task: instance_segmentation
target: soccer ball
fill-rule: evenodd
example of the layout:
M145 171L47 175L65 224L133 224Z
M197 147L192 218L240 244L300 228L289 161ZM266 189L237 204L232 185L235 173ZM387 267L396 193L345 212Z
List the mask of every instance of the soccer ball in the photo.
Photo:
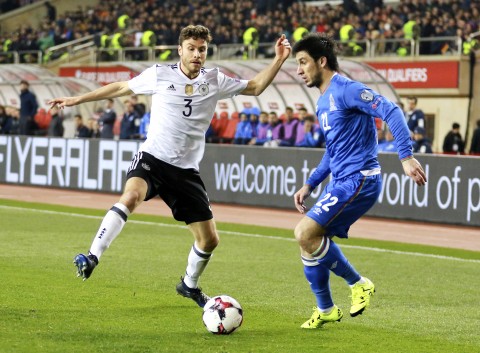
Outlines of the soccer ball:
M215 334L229 334L231 333L241 326L243 319L243 311L241 306L238 301L231 297L226 295L219 295L211 298L205 305L203 315L203 322L208 331Z

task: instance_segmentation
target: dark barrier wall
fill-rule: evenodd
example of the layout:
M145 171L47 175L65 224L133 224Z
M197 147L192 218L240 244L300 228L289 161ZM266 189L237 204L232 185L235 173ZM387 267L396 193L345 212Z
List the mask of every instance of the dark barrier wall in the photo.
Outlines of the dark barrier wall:
M137 150L140 142L130 141L95 140L0 136L0 182L7 183L114 192L121 192L130 161ZM480 158L430 155L417 155L427 172L428 184L424 187L416 187L404 173L396 154L382 154L380 158L384 183L378 202L368 215L383 217L476 226L480 226ZM318 164L323 154L323 150L315 149L246 147L226 145L207 145L205 157L201 165L201 171L211 201L218 202L279 208L294 209L293 200L294 194ZM313 193L308 205L312 206L320 192L319 188Z

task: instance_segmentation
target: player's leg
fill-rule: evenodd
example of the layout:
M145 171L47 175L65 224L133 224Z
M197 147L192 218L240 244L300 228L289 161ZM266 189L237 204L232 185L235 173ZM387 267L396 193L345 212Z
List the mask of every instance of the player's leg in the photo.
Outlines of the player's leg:
M332 236L347 237L350 226L371 208L377 200L381 185L381 175L364 176L360 173L339 183L332 183L328 185L313 208L307 214L306 219L310 218L324 229L324 236L319 248L315 251L312 247L305 251L314 251L311 256L338 276L342 277L352 289L352 305L350 311L350 316L356 316L362 313L369 304L375 288L372 282L359 274L344 255L340 248L331 238ZM298 232L303 233L301 226Z
M202 292L198 285L199 279L209 262L213 252L219 243L219 239L214 220L210 219L211 220L191 223L188 226L194 237L195 241L188 256L186 271L184 276L176 287L178 294L193 299L202 308L210 298Z
M315 307L311 318L301 325L302 328L319 328L324 324L330 322L340 321L343 316L342 311L334 304L329 283L330 272L329 268L320 263L312 254L317 250L326 247L326 240L324 240L323 231L322 227L314 221L306 217L296 226L295 233L301 248L301 257L304 268L304 274L316 299L317 306Z
M83 281L89 278L103 253L110 245L119 234L123 228L126 222L128 217L134 210L145 198L148 188L146 181L138 177L132 177L127 180L124 191L118 202L109 210L103 219L91 245L88 255L79 254L74 258L74 263L77 267L77 275L83 277Z
M184 279L183 277L176 287L177 293L183 296L194 300L200 307L204 306L209 297L202 292L198 285L199 278L205 269L212 255L213 251L219 243L219 239L209 200L202 180L198 171L190 170L184 170L170 166L165 166L163 178L165 179L162 186L159 190L159 194L167 205L171 208L174 218L179 221L184 221L188 226L194 237L194 243L189 253L187 261L187 266ZM183 187L170 188L169 185L174 183Z

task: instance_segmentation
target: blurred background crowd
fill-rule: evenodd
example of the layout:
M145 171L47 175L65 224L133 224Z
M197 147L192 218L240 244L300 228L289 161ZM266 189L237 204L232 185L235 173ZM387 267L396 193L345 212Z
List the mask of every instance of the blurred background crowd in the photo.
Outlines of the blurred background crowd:
M462 38L466 52L478 42L470 43L469 35L480 29L480 2L464 0L405 0L385 3L381 0L354 1L345 0L334 6L326 2L321 6L308 6L308 1L299 2L290 0L276 1L267 0L226 2L221 0L129 0L125 1L105 0L94 6L78 5L76 10L60 13L47 1L48 14L38 28L24 23L12 32L2 32L0 38L3 51L14 50L41 50L89 35L98 35L98 46L127 47L143 45L176 45L180 28L191 23L200 23L210 28L216 45L241 43L246 44L271 43L283 32L293 42L309 32L324 32L343 42L347 42L352 55L360 55L365 48L362 44L364 40L387 39L398 39L455 37ZM447 53L452 45L450 40L422 43L420 50L423 55ZM387 43L381 50L397 55L408 55L409 45ZM33 1L3 1L0 9L4 12Z

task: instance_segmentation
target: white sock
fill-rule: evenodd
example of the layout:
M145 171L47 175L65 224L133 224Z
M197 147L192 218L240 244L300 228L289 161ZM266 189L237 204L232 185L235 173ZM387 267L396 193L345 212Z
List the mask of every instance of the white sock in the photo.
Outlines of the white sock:
M331 313L334 307L333 305L332 307L325 309L318 308L321 313L327 314Z
M186 270L184 279L184 283L190 288L197 288L198 286L199 277L200 277L207 265L211 257L212 253L204 251L199 249L197 243L195 242L190 251L188 258L188 262Z
M358 283L359 284L365 284L366 282L366 281L363 276L362 278L361 276L360 280L355 283L355 284L349 286L352 287L356 284Z
M105 250L109 247L112 242L118 235L121 231L126 222L127 218L130 214L130 212L126 206L120 203L116 203L106 214L92 243L89 253L95 255L99 259Z

